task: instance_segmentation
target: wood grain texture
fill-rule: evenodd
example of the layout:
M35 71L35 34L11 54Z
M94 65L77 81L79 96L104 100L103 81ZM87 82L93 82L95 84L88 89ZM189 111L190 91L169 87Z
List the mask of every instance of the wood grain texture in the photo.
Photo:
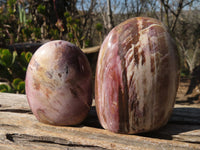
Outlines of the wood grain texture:
M155 19L146 17L135 17L127 20L121 23L111 30L102 43L96 67L95 86L95 96L97 112L101 124L104 128L117 133L126 133L133 134L151 131L159 128L165 125L168 121L173 108L179 81L180 70L179 67L179 58L177 48L164 25L159 21Z
M181 105L176 105L170 120L166 126L156 131L135 135L115 134L101 128L96 114L95 107L93 106L86 120L78 126L56 126L48 125L38 122L31 112L28 105L27 100L25 95L0 93L0 150L12 150L39 149L43 150L50 149L48 150L67 149L71 150L81 149L86 150L95 149L99 150L106 149L142 149L140 150L149 149L165 149L169 150L173 149L178 150L186 149L187 150L200 149L200 108L196 107L188 107Z

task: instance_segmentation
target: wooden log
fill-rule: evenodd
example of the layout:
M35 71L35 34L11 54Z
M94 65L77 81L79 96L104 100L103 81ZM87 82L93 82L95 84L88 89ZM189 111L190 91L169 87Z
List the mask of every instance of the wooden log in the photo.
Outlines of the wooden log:
M27 42L23 43L16 43L11 45L10 44L8 48L12 51L16 50L17 51L29 51L33 53L41 46L45 43L50 41L49 40L45 40L47 41L43 41L38 43L31 43ZM99 51L100 47L101 46L96 46L92 47L81 49L85 54L95 53Z
M35 43L31 43L27 42L23 43L16 43L11 45L10 44L8 48L12 51L16 50L16 51L20 52L25 51L29 51L33 53L43 44L48 41L44 41L46 42Z
M93 46L95 47L85 48L81 50L86 54L95 53L99 51L100 50L100 46Z
M189 124L196 124L200 125L200 108L196 107L196 108L194 107L195 105L192 107L188 107L178 106L176 105L174 109L173 114L171 117L170 122L186 124L186 123Z
M200 149L200 125L198 121L199 119L200 110L199 106L194 109L190 107L176 106L169 122L166 126L156 131L135 135L116 134L108 131L101 128L96 115L95 107L93 106L86 120L78 126L54 126L45 124L38 122L31 112L25 95L14 94L0 93L0 149L36 149L88 149L95 149L99 150L104 149L143 149L164 149L168 150L175 149L179 150L184 149L189 150Z

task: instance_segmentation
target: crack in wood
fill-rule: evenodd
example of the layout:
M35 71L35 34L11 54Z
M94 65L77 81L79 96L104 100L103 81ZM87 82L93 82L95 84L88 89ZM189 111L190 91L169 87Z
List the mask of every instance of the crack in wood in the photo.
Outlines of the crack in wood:
M195 144L200 144L200 142L190 141L184 140L186 141L182 141L185 142Z
M89 147L94 148L102 148L97 146L91 145L87 145L75 144L70 142L69 144L60 143L52 141L44 140L46 141L42 140L32 140L28 142L38 142L45 143L54 144L58 144L63 146L76 147L86 147L91 148ZM104 149L103 147L102 149Z
M6 134L6 139L7 139L12 142L15 142L13 138L13 135L11 134Z
M25 113L32 114L31 110L15 109L3 109L1 110L0 111L1 112L6 112L19 113Z
M60 138L54 137L38 136L34 136L23 134L18 134L14 133L12 134L6 134L6 139L7 139L12 142L19 143L29 142L30 144L30 142L37 143L45 143L58 145L70 147L76 147L89 148L98 150L102 150L106 149L98 146L90 145L84 145L70 141Z
M11 127L18 128L18 126L9 124L0 124L0 127Z

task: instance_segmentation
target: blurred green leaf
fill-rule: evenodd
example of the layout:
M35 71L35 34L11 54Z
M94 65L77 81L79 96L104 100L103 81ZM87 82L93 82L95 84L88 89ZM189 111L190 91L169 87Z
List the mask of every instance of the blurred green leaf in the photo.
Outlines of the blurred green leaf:
M85 38L85 36L83 36L79 39L82 40L86 39Z
M17 91L22 94L26 93L25 92L25 83L26 82L23 81L19 82L19 83L17 87Z
M12 63L13 58L11 52L7 49L3 49L0 54L0 64L6 67L10 67L10 66Z
M34 27L33 30L34 33L36 38L41 38L41 29L39 28Z
M90 41L89 40L85 40L85 46L88 47L90 43Z
M15 90L18 90L18 87L19 83L23 80L19 78L17 78L13 80L12 85Z
M103 28L103 25L101 23L97 23L96 26L96 30L100 32Z
M11 92L11 87L9 85L5 84L1 84L0 87L0 92Z
M77 24L80 24L80 19L75 19L75 21L73 21Z
M8 2L8 10L10 14L16 13L15 12L16 10L14 6L17 0L8 0L7 4Z
M28 65L28 64L30 61L32 57L32 53L30 52L22 52L20 55L20 63L23 70L26 71L26 69Z
M69 12L65 12L64 15L66 18L70 16Z
M30 52L26 52L25 56L27 64L29 63L32 57L32 53Z
M19 20L21 24L26 25L27 19L26 21L26 16L25 7L24 9L23 5L20 5L18 2L18 8L19 16Z
M15 92L23 94L25 93L25 81L21 80L23 79L17 78L13 80L12 85L13 88Z
M45 13L46 8L45 5L40 4L37 8L37 11L42 14L44 15Z
M12 60L12 65L15 61L17 56L17 52L15 50L13 53Z
M68 35L69 38L72 39L74 38L73 33L69 32Z
M77 24L73 24L73 28L76 32L78 29L78 25Z
M72 17L70 15L68 18L67 16L67 20L66 18L68 24L70 24L70 26L73 22Z
M54 39L59 39L59 31L56 29L51 29L50 32L51 37Z

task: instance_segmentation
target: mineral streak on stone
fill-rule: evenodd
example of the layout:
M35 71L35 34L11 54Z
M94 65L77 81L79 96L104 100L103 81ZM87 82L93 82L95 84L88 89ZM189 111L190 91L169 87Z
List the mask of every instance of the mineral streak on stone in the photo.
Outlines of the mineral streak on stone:
M132 134L135 133L144 132L157 129L166 124L172 111L178 86L180 70L179 69L179 58L176 46L164 26L158 21L151 18L139 17L137 18L130 19L115 27L108 35L104 41L100 50L96 70L95 93L96 106L99 119L101 124L104 128L115 132Z

